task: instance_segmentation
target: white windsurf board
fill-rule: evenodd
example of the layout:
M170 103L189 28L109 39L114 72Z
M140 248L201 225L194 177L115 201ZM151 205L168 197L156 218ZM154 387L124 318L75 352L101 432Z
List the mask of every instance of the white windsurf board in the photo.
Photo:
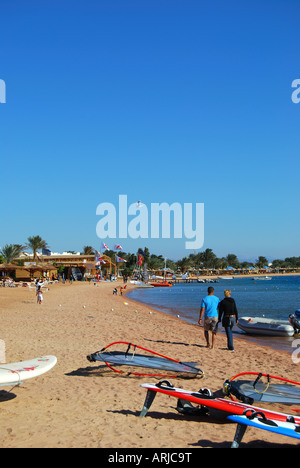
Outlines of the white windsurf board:
M0 386L16 385L20 384L24 381L32 378L37 377L51 370L55 366L57 362L57 358L54 356L48 355L50 356L45 356L36 358L31 360L8 364L4 364L0 365Z

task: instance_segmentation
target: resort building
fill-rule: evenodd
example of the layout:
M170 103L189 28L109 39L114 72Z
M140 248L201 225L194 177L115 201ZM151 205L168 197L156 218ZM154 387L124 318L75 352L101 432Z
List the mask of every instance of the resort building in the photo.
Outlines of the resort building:
M17 259L17 263L22 263L23 264L20 268L16 264L15 279L17 281L29 281L30 279L42 276L50 278L58 278L59 276L65 279L84 280L100 276L106 278L117 273L116 264L112 262L111 257L104 255L101 256L100 261L95 260L95 255L84 255L79 253L75 254L71 253L56 254L52 254L48 256L38 254L38 260L35 262L33 256L24 253Z

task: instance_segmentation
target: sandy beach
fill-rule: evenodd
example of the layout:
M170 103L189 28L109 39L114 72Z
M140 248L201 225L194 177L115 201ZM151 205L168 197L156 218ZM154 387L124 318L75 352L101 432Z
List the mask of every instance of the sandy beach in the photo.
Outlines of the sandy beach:
M274 350L253 344L241 339L235 341L235 353L226 352L226 337L222 334L218 334L215 350L206 349L202 329L198 327L129 300L126 296L112 295L115 283L105 282L95 285L91 283L53 284L45 294L43 304L37 304L35 292L26 288L0 288L1 339L6 342L6 362L10 363L50 354L57 356L58 363L50 372L14 388L4 387L0 390L1 420L1 448L29 447L46 448L173 448L190 449L211 447L216 448L230 447L237 427L218 415L198 418L180 415L176 410L176 399L162 395L157 396L146 418L138 419L147 392L140 385L147 382L157 383L159 379L149 377L121 376L100 363L88 363L86 356L115 341L129 341L182 361L196 361L206 374L206 379L183 379L175 376L172 380L174 386L196 391L205 386L215 392L220 391L225 380L243 371L260 371L299 381L299 365L293 363L289 353ZM249 428L244 438L242 447L294 447L299 444L297 440ZM289 412L289 408L282 405L272 405L273 410Z

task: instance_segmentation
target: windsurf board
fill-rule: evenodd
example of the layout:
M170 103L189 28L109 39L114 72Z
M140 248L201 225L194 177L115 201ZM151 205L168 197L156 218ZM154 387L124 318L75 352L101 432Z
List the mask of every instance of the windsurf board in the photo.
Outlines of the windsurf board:
M271 432L295 438L300 439L300 425L290 422L283 421L265 420L261 418L257 417L250 419L245 415L230 415L227 419L234 422L248 426L250 426L261 429Z
M231 448L238 448L241 442L246 431L249 426L264 430L281 435L298 439L300 439L300 424L295 424L293 416L290 421L282 421L267 419L264 412L247 414L247 409L244 415L232 415L227 418L229 420L237 423L237 427L234 439L232 443Z
M247 404L221 398L213 398L210 391L206 390L202 390L198 392L195 392L177 388L170 386L172 385L168 382L163 381L158 384L145 383L140 386L148 390L145 402L140 417L144 417L147 413L157 393L162 393L180 399L186 400L196 404L204 406L208 408L212 408L229 413L233 415L243 415L244 411L248 409L258 412L264 412L266 418L278 421L288 421L291 415L263 409ZM295 423L300 425L300 418L293 416Z
M0 386L20 385L24 381L41 375L51 370L55 366L57 362L57 358L54 356L48 355L50 356L45 356L36 358L31 360L8 364L4 364L0 365Z

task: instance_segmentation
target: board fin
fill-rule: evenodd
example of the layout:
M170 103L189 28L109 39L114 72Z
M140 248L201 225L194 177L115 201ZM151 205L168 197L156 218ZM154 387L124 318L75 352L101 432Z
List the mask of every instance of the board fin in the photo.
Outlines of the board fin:
M152 390L148 390L146 396L146 397L143 408L139 416L140 418L145 417L149 410L154 400L157 393L158 392L156 392Z
M239 448L241 442L246 432L247 428L247 426L239 423L237 426L235 435L234 440L231 445L231 448Z

